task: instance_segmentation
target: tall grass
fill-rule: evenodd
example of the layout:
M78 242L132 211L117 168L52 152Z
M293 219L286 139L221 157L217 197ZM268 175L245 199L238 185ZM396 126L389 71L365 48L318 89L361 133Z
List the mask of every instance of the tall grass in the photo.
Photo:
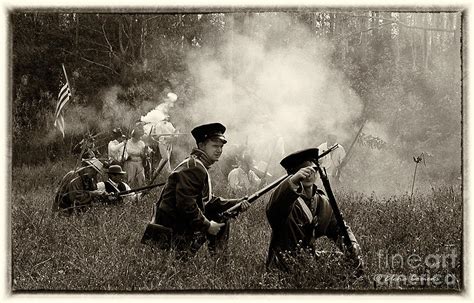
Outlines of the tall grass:
M325 238L317 240L323 255L315 260L304 254L298 256L291 273L267 271L264 266L271 232L265 218L265 205L269 196L263 197L232 223L229 249L226 256L210 257L204 246L194 258L185 263L175 260L173 252L164 252L139 243L158 191L156 189L140 202L114 206L98 206L83 214L69 217L54 215L49 211L56 183L73 163L59 163L33 166L13 167L11 203L11 236L12 286L14 291L56 290L77 291L129 291L220 290L256 291L269 290L371 290L400 289L437 289L458 290L462 288L462 203L460 189L439 188L423 195L417 195L411 202L408 194L385 198L360 193L337 191L336 196L346 219L359 240L366 264L365 275L358 278L333 243ZM376 281L378 275L418 276L428 273L432 277L437 274L444 278L448 273L456 278L453 283L439 285L385 282ZM423 259L431 255L444 255L454 251L457 255L454 266L437 266L431 262L419 262L417 267L406 265L410 256L416 255Z

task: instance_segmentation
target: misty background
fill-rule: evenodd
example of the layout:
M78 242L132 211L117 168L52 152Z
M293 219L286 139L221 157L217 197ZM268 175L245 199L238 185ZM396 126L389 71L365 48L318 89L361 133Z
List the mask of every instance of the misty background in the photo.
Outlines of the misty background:
M340 186L345 189L380 194L394 194L410 192L415 166L414 158L422 155L423 161L418 166L416 190L422 192L440 186L459 186L461 182L461 124L462 120L461 61L461 13L451 12L328 11L308 9L273 12L180 13L168 14L144 13L111 14L64 12L14 12L10 14L11 51L12 151L13 165L38 165L47 161L56 162L73 157L73 147L87 134L97 135L96 143L104 150L115 126L129 132L135 124L153 111L166 109L169 120L180 133L188 134L195 125L218 121L226 125L228 142L223 157L242 146L247 147L255 161L270 162L269 170L276 176L283 172L278 164L282 157L299 149L317 146L325 141L328 134L336 135L350 157L342 172ZM66 134L64 138L52 125L62 71L61 62L65 65L74 95L65 109ZM173 161L181 161L195 144L192 137L184 134L176 139ZM171 91L179 97L171 107L165 106L165 97Z

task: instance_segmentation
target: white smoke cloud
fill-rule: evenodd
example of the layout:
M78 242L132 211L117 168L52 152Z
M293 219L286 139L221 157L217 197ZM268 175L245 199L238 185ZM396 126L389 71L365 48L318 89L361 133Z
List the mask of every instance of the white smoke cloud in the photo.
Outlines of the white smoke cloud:
M303 26L287 26L288 20L281 17L277 19L265 18L263 29L271 28L274 33L276 27L282 31L281 36L290 36L296 41L286 44L279 42L272 45L266 40L244 33L240 35L234 32L231 39L217 49L225 51L221 57L215 55L215 49L200 48L198 52L190 54L188 62L189 68L202 94L189 106L189 114L196 125L215 121L219 121L228 127L229 143L248 144L253 147L256 157L267 160L279 137L285 140L285 152L289 153L301 148L319 145L329 132L337 134L341 141L354 136L353 123L361 114L362 104L344 79L342 72L330 67L331 46L324 40L318 40ZM252 22L254 28L260 26L257 19ZM267 26L270 21L273 27Z

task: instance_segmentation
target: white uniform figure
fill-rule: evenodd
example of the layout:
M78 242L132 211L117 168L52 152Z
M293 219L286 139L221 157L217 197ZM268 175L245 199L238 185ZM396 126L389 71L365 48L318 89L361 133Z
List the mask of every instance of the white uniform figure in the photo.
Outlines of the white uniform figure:
M253 191L257 190L261 180L255 173L255 172L250 169L250 163L244 159L239 161L239 165L228 173L228 178L229 186L231 190L234 194L241 194L246 195Z
M336 176L338 169L346 155L346 153L342 145L338 144L340 146L327 155L319 160L321 166L325 168L330 181L333 181ZM336 144L337 137L334 135L328 135L327 141L323 143L318 146L319 154L323 153L325 151L330 147Z
M160 104L153 110L146 115L141 117L141 121L147 123L144 127L145 134L151 134L152 137L158 141L158 145L161 158L160 162L157 167L161 166L163 161L168 161L165 166L166 171L170 174L171 170L170 158L172 150L172 145L171 140L173 136L169 135L176 132L175 128L169 120L169 109L173 107L178 97L173 93L168 93L163 103Z
M113 128L114 139L108 143L108 153L109 161L116 163L116 164L121 163L127 159L128 155L124 150L125 141L119 128L115 128L114 130ZM123 155L123 160L122 158Z

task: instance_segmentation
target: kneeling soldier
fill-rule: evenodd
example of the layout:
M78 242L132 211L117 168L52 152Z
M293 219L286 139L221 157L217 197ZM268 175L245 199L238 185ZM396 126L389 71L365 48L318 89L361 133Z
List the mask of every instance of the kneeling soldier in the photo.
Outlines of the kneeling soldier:
M105 191L108 195L104 196L104 202L113 204L118 203L122 201L122 197L113 194L115 194L131 189L127 183L123 182L123 178L126 173L127 172L123 171L120 165L111 165L107 170L108 179L104 182L99 182L97 185L98 190Z
M242 201L242 211L249 207L249 203L241 199L228 200L213 196L210 177L208 170L211 165L219 160L223 146L227 142L223 134L226 129L221 123L212 123L196 127L191 132L197 143L197 148L193 149L189 157L179 164L171 173L154 208L153 218L148 226L142 239L142 244L150 240L163 249L176 249L182 257L195 253L208 239L211 252L220 246L220 242L226 242L229 233L228 224L214 221L209 214L216 214L229 208Z
M64 176L58 189L55 198L53 206L53 211L62 211L70 214L76 211L83 211L94 202L99 200L104 193L103 189L98 191L96 178L98 174L102 174L103 164L96 158L82 159L82 167L75 171L71 171Z
M294 153L282 159L280 163L290 176L278 186L272 194L266 208L267 218L272 229L269 251L266 263L267 267L275 267L288 272L290 268L285 260L286 253L290 255L300 248L316 252L314 245L314 240L322 236L326 236L335 241L338 247L342 250L341 233L327 196L314 185L316 178L316 170L310 166L315 166L314 159L318 159L318 148L311 148ZM349 236L357 255L350 257L358 258L360 248L351 230L347 227Z

